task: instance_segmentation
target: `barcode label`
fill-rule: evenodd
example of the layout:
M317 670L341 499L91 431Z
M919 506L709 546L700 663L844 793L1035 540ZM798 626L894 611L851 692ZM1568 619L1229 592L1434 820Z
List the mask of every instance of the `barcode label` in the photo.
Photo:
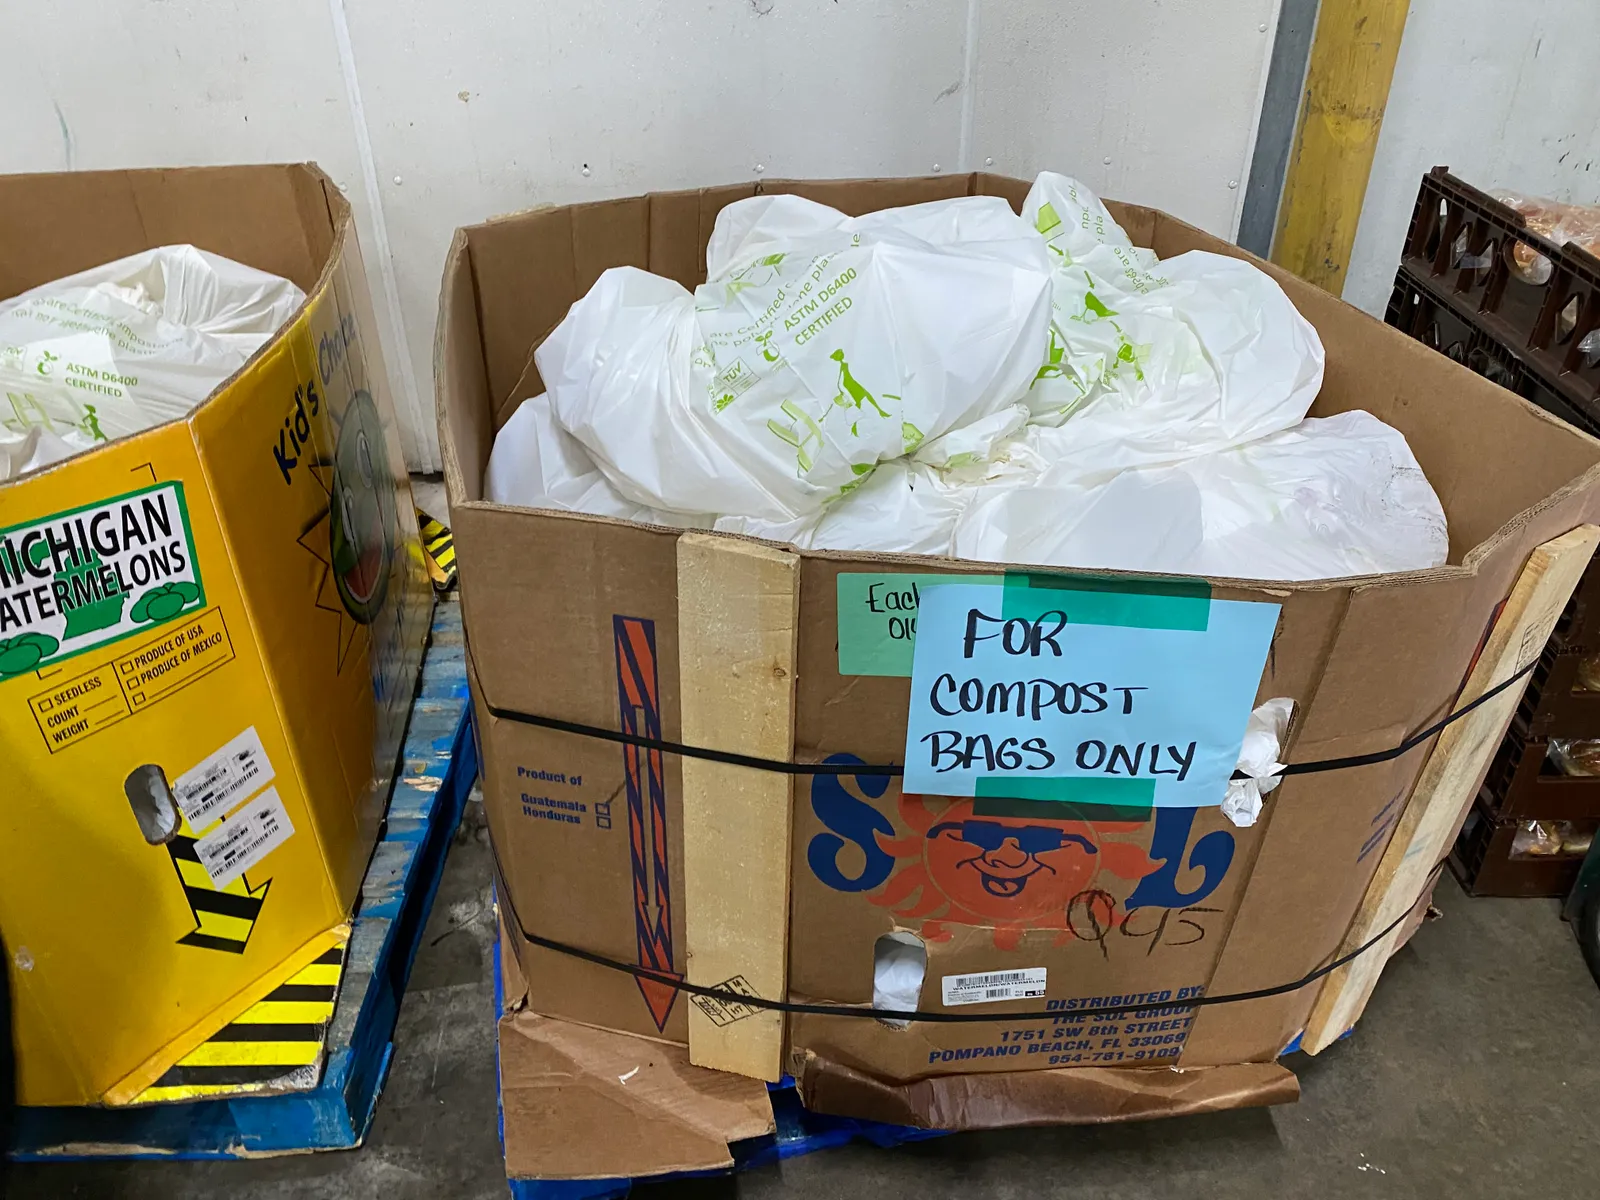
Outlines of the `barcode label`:
M178 805L191 828L197 832L236 803L262 789L274 779L275 774L256 730L253 725L174 781L172 789Z
M943 1001L946 1006L954 1006L1044 997L1046 990L1047 968L1030 968L1017 970L980 974L942 976Z
M195 842L196 854L216 888L223 888L259 862L295 832L281 799L274 787L269 789L219 824L216 828Z

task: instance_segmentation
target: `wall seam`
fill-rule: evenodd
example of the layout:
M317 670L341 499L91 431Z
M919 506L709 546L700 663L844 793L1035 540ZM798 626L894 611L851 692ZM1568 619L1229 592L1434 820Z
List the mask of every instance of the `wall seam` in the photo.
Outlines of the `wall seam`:
M979 30L980 0L968 0L962 75L961 107L957 170L963 173L972 172L972 142L976 99L974 91Z
M1311 49L1320 8L1319 0L1281 0L1267 55L1267 65L1257 106L1256 120L1236 208L1234 238L1239 245L1263 257L1270 257L1275 237L1281 199L1301 115Z
M389 370L391 384L399 383L397 400L404 430L409 433L415 456L409 468L431 473L442 467L433 425L422 405L403 312L365 107L358 77L344 0L327 0L351 120L374 240L372 261L376 268L381 291L380 322L385 327L380 335L380 344L388 342L398 363Z

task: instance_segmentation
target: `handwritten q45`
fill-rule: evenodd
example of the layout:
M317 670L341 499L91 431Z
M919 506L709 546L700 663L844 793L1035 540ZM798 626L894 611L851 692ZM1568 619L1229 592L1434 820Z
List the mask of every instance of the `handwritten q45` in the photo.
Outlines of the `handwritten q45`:
M1212 600L1204 584L1148 585L1054 577L981 584L937 582L921 587L906 754L905 790L925 794L1148 807L1193 807L1221 804L1236 762L1280 610L1275 604Z

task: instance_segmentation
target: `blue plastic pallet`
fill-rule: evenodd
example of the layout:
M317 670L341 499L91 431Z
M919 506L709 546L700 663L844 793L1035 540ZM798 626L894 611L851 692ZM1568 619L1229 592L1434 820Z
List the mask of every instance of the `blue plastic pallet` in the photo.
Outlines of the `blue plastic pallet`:
M314 1090L267 1096L244 1096L120 1109L59 1107L18 1109L12 1156L16 1161L54 1161L108 1158L227 1159L353 1148L365 1139L390 1065L398 1010L464 804L477 775L476 749L471 732L460 607L453 599L438 605L381 839L369 865L345 957L345 969L327 1038L325 1068Z
M611 1200L629 1195L635 1183L654 1183L672 1180L726 1176L784 1160L862 1140L886 1148L948 1135L942 1132L813 1113L804 1108L793 1080L787 1078L768 1087L777 1129L771 1134L730 1144L734 1163L733 1168L701 1172L678 1172L635 1178L564 1180L540 1179L508 1179L512 1200ZM494 950L495 1012L505 1012L498 938ZM504 1110L497 1096L497 1107L502 1150L504 1142Z

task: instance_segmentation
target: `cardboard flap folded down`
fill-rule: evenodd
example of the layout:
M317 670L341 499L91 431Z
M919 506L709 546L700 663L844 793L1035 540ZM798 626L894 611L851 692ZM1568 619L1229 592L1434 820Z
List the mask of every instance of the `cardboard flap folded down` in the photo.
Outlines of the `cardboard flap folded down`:
M1024 1126L1111 1123L1289 1103L1299 1100L1298 1080L1291 1071L1274 1063L1252 1063L1189 1069L1165 1067L1145 1069L1081 1067L1000 1073L939 1076L907 1084L894 1084L811 1055L798 1082L806 1108L836 1115L923 1128L962 1131Z
M602 1030L523 1012L503 1017L499 1024L506 1167L511 1178L616 1178L732 1167L729 1142L771 1134L776 1126L764 1082L691 1065L686 1047Z

